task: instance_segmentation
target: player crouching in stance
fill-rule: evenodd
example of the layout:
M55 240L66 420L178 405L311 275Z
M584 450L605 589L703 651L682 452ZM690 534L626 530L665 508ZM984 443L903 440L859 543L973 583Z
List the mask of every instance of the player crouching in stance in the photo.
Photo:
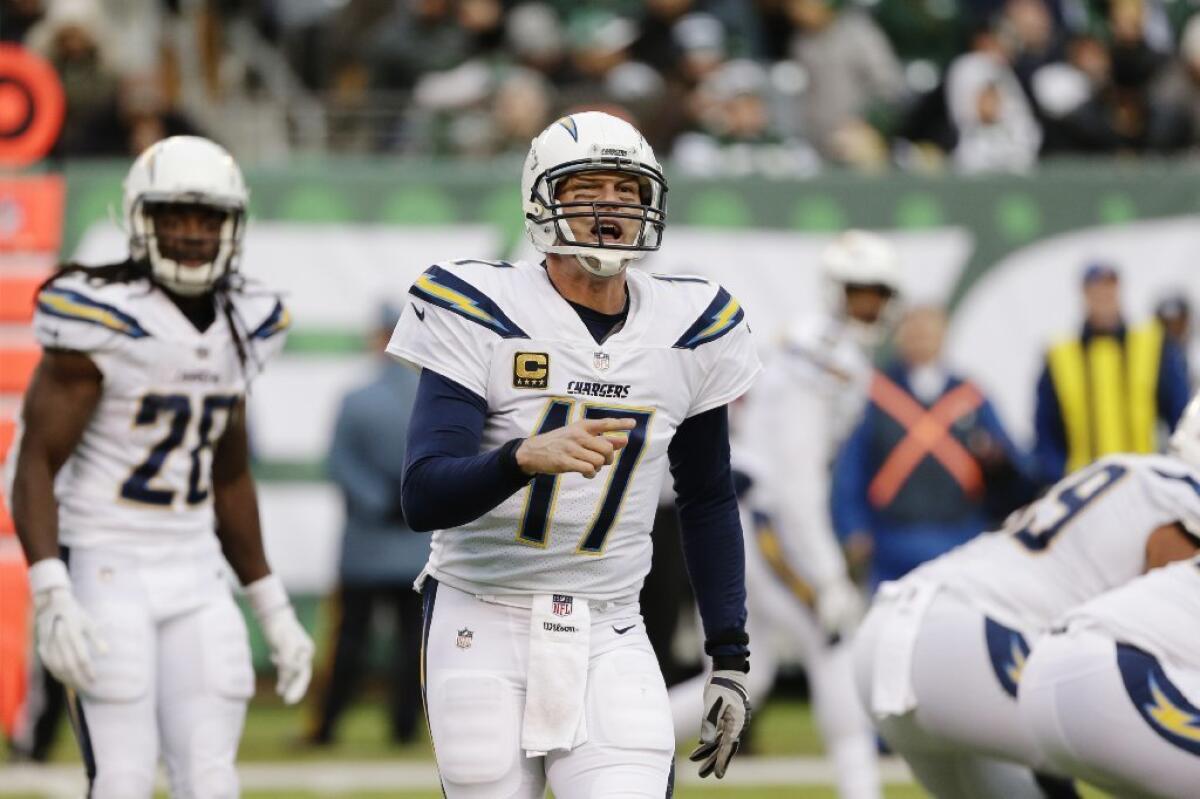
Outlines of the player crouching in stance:
M233 157L210 140L177 136L154 144L135 161L124 183L124 217L130 237L129 260L96 268L69 267L46 283L38 295L34 330L45 351L23 402L23 428L12 494L15 525L30 566L29 578L35 601L38 652L47 668L76 694L76 725L94 798L134 799L153 795L158 754L164 757L173 797L232 797L238 794L235 758L246 708L254 686L246 628L226 583L222 552L241 582L271 649L284 701L296 703L307 688L313 647L264 555L247 443L244 399L249 384L284 341L288 315L276 295L247 288L236 272L246 218L247 190Z
M1019 700L1021 715L1045 759L1054 767L1122 797L1161 797L1165 799L1189 799L1200 793L1200 636L1196 630L1200 612L1200 558L1164 567L1071 610L1056 624L1053 632L1038 639L1023 671ZM1177 428L1173 442L1174 450L1200 465L1200 399L1194 398ZM1200 536L1200 519L1188 519L1192 536ZM1193 479L1191 487L1200 494L1200 483Z
M637 597L650 566L652 519L668 465L679 497L685 552L715 670L705 689L704 727L694 759L702 761L701 774L723 776L749 712L744 683L748 657L742 537L730 468L726 405L747 390L760 368L741 307L725 290L700 278L654 276L625 267L659 246L665 221L665 182L649 145L633 127L604 113L565 116L535 138L524 166L522 193L528 230L545 263L458 261L433 266L415 281L388 352L422 368L408 446L403 497L406 518L414 530L434 530L431 557L419 581L425 604L423 674L429 722L444 792L449 798L543 797L547 786L561 799L670 796L674 743L666 688L641 620Z
M860 694L888 743L907 760L918 780L939 799L958 797L1009 799L1064 795L1061 780L1035 776L1028 767L1053 774L1055 764L1045 762L1020 712L1017 697L1026 690L1023 673L1034 636L1047 629L1068 610L1164 564L1193 556L1200 544L1194 533L1200 526L1200 449L1182 444L1200 434L1200 413L1194 412L1178 426L1169 455L1109 456L1062 479L1047 495L1011 516L1001 531L986 534L917 569L898 582L883 584L855 642L855 665ZM1104 734L1123 742L1126 731L1106 724Z

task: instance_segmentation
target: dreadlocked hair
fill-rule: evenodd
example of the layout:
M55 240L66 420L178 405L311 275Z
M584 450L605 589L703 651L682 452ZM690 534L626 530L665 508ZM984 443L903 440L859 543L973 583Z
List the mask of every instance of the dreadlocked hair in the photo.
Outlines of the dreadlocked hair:
M49 276L39 287L39 291L48 287L60 278L73 274L83 274L88 282L100 284L131 283L141 279L149 279L151 274L148 262L129 259L125 261L97 266L87 266L74 261L61 264L56 272Z
M248 361L252 358L256 369L261 371L262 365L255 352L248 345L249 334L247 326L235 307L231 295L242 290L247 282L237 271L231 271L222 276L214 286L214 300L225 316L230 333L243 374L248 380L250 376L247 370Z

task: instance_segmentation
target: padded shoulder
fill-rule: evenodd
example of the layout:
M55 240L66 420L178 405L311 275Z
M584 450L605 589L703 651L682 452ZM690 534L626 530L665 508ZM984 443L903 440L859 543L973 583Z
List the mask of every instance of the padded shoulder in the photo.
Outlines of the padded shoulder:
M42 345L89 352L109 345L115 340L148 338L150 334L138 319L140 299L152 290L146 280L123 283L104 283L88 280L85 274L71 273L54 280L37 293L34 326L39 341Z
M678 349L694 349L724 337L744 321L745 314L739 301L720 285L698 276L631 273L631 278L644 281L648 289L654 292L656 297L656 313L663 313L661 324L671 327L672 347Z
M482 327L503 338L529 338L527 334L503 309L509 298L520 292L520 284L527 280L528 264L517 265L509 262L463 259L438 263L430 267L415 280L409 291L410 295L431 305L440 312L452 314Z
M250 282L238 290L231 293L230 297L241 320L245 324L250 340L267 340L284 333L291 327L291 315L283 301L281 295L256 282Z

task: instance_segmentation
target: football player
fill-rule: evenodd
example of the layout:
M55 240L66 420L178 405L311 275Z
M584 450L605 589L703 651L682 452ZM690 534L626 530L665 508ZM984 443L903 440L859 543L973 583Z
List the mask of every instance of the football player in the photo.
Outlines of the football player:
M1200 614L1200 557L1156 570L1068 612L1052 632L1035 642L1022 676L1019 703L1021 714L1044 758L1056 768L1121 797L1161 797L1165 799L1192 799L1200 785L1200 637L1194 632Z
M634 127L605 113L585 112L559 119L533 140L520 183L528 233L545 258L541 264L459 260L432 266L414 283L388 352L422 368L402 491L405 516L414 530L434 530L431 557L418 583L425 599L424 681L431 732L444 791L449 798L541 797L548 786L559 799L671 795L674 737L665 685L641 621L637 597L651 561L650 531L662 481L669 467L679 499L685 554L715 669L704 690L702 742L693 754L702 775L724 775L749 712L742 539L729 462L727 405L746 390L760 369L742 307L726 290L701 278L652 275L626 267L660 245L666 218L666 182L650 147Z
M855 642L855 667L859 690L889 744L907 760L918 780L937 797L1042 797L1064 789L1060 780L1036 775L1029 767L1056 774L1055 763L1044 761L1017 705L1018 687L1024 692L1023 672L1033 639L1065 612L1150 570L1194 555L1200 545L1200 469L1200 412L1194 410L1177 426L1168 455L1123 455L1107 457L1061 480L1044 497L1012 515L1000 531L984 535L915 570L898 582L882 584Z
M239 168L226 150L200 137L173 137L153 145L136 160L125 179L123 208L131 253L126 261L93 268L69 266L47 282L38 294L34 327L44 351L23 403L23 427L12 495L14 521L27 558L36 612L37 648L44 665L75 693L76 725L93 797L151 797L160 752L174 797L228 797L238 795L235 756L248 700L254 687L247 630L227 584L222 553L239 579L270 647L283 700L294 704L307 688L313 647L265 558L247 446L245 395L249 384L284 341L289 315L275 294L250 286L237 272L249 198Z
M872 373L872 356L886 329L899 287L899 260L890 242L867 231L848 231L838 236L822 253L820 262L831 311L791 322L767 365L762 380L748 396L738 420L738 440L752 489L743 496L744 510L754 522L747 532L748 605L755 644L755 669L751 676L751 700L760 699L771 687L780 656L791 654L806 663L818 724L836 771L839 794L846 799L870 799L881 796L874 733L855 692L848 646L842 645L862 615L862 599L850 579L829 518L830 464L863 409ZM671 689L677 735L694 730L696 688L688 681Z

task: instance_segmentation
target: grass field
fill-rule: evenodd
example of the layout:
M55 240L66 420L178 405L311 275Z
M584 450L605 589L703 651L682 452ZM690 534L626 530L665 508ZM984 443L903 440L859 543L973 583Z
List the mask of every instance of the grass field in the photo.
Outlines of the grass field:
M426 735L408 746L389 745L383 704L364 701L350 710L342 723L336 745L314 748L301 744L305 710L280 705L267 690L262 690L251 706L238 759L244 764L274 764L281 767L318 762L328 765L326 771L366 768L369 763L427 763L433 758ZM750 755L766 758L820 756L821 748L809 708L797 700L774 701L756 717ZM705 785L678 784L675 796L713 799L836 799L833 787L800 787L788 785L730 785L707 781ZM331 799L440 799L441 793L433 787L418 790L358 791L321 790L247 790L245 799ZM53 751L52 762L65 765L79 762L78 750L65 723ZM914 785L888 785L885 792L886 799L916 799L927 795ZM64 795L61 791L14 793L4 791L4 769L0 766L0 797L39 797ZM1089 799L1102 799L1104 795L1091 790L1083 795ZM680 746L681 753L690 747L690 741ZM0 755L7 761L7 753L0 748ZM735 761L730 775L738 769Z

